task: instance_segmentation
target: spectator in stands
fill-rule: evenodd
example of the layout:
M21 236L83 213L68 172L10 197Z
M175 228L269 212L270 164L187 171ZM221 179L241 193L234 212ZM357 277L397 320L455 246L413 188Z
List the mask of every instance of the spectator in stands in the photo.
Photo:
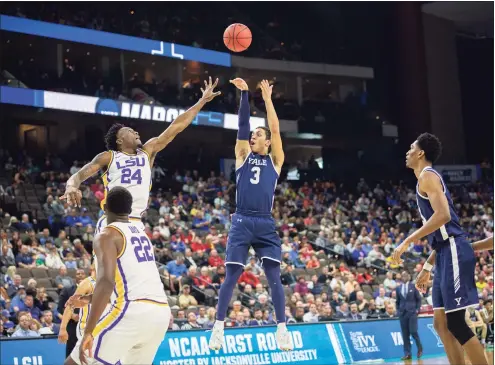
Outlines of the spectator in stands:
M217 290L218 289L225 279L225 266L223 265L219 265L221 266L217 266L216 272L213 277L212 282L213 288L214 286Z
M187 323L183 325L181 329L183 330L187 330L203 328L202 327L197 321L197 318L195 313L193 312L189 312L187 316L188 321L187 322Z
M74 280L68 275L67 274L67 269L65 266L61 266L59 270L59 275L56 276L55 280L55 284L56 284L58 289L61 290L65 288L69 288L75 285Z
M15 325L10 319L11 316L8 310L7 309L3 309L0 314L0 319L3 323L4 329L7 330L14 330Z
M66 216L65 219L65 225L70 227L74 227L78 225L80 226L81 225L80 218L77 214L77 213L76 209L71 209L70 211L70 215Z
M355 265L359 267L364 266L365 264L366 253L361 242L358 241L355 245L354 250L352 253L352 258L354 262Z
M40 330L40 334L51 334L58 335L60 329L59 325L54 323L53 320L53 313L49 310L45 310L47 311L44 311L41 319L42 329Z
M19 328L13 333L12 337L40 337L40 335L38 332L31 330L31 317L27 314L22 314L19 318Z
M390 304L387 304L385 308L385 312L384 314L380 314L380 318L397 318L396 310L394 305Z
M395 280L393 278L393 272L389 271L386 274L386 278L383 283L384 287L386 291L391 292L395 290L397 286L397 284Z
M244 291L239 294L238 298L241 302L241 304L247 307L252 307L254 306L256 302L256 298L254 296L253 290L251 285L250 284L246 284L244 288Z
M304 277L303 276L299 277L298 281L294 288L294 292L298 293L302 296L303 296L310 292L309 291L308 285Z
M485 322L484 322L480 313L477 309L471 307L466 310L465 317L466 322L469 327L475 334L480 336L480 341L482 345L485 345L487 334L487 326Z
M314 254L308 262L307 261L306 268L311 269L316 269L320 268L320 263L318 259Z
M337 318L340 319L344 319L348 318L350 312L348 303L344 302L338 307L337 312Z
M370 299L367 306L366 307L363 311L363 315L364 313L366 316L366 318L375 319L379 318L380 314L380 310L377 308L376 307L375 301L374 299Z
M94 222L91 217L87 214L88 210L87 208L82 208L81 211L80 215L78 218L78 226L86 227L89 225L93 226L94 224Z
M170 261L167 265L166 267L168 272L171 276L173 279L181 276L186 274L187 273L187 269L184 263L184 257L180 255L178 255L175 261Z
M389 297L386 296L386 292L385 288L381 287L380 289L379 287L379 294L375 299L375 303L377 308L380 309L385 309L385 304L388 300L389 302Z
M261 294L258 298L258 303L257 301L254 307L255 309L259 309L263 311L264 312L270 309L270 307L268 303L268 296L265 294Z
M297 283L297 279L293 272L294 268L293 265L287 265L285 272L281 277L282 284L288 286L293 290Z
M55 270L60 269L65 266L64 265L63 260L62 260L56 247L49 241L48 241L46 245L47 256L46 256L45 260L45 264L49 269L53 269Z
M0 267L4 267L6 268L11 266L15 266L16 262L11 249L10 248L7 242L2 242L2 248L1 250L2 254L0 257Z
M198 313L196 321L202 327L207 323L209 319L207 315L207 312L205 307L200 307Z
M246 267L250 267L253 274L258 276L262 274L263 272L262 268L258 265L256 261L256 257L251 257L249 261L246 266Z
M318 322L325 322L334 321L335 319L334 317L332 308L329 303L325 303L327 304L322 306L322 311L319 316L318 318Z
M249 322L249 326L261 326L264 324L263 321L263 311L260 309L255 309L254 312L254 318Z
M197 306L198 304L197 300L190 294L191 290L190 286L186 284L187 285L183 285L182 290L182 292L179 296L179 307L183 309L186 309L190 306Z
M358 307L357 303L353 302L350 306L350 312L348 315L348 319L355 320L361 320L362 318L362 317L359 313Z
M260 280L251 272L251 268L249 267L245 267L244 271L240 276L238 280L239 285L242 289L246 286L245 285L249 284L253 287L256 287L260 282Z
M318 314L317 308L315 304L311 304L309 307L309 311L303 316L303 321L307 323L314 323L318 322L319 316L319 312Z
M224 265L224 261L223 260L218 254L217 250L213 249L212 251L211 249L210 255L208 261L209 266L213 268L218 266L220 265Z
M29 247L24 245L22 245L20 251L16 257L16 262L19 267L24 268L30 269L35 267L35 263L32 257L32 255L29 251Z

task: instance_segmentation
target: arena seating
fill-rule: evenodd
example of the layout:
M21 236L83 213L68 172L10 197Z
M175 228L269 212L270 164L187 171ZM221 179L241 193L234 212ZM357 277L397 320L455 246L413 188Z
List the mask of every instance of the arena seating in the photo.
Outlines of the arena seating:
M291 185L283 180L277 188L274 215L283 244L283 275L287 300L289 322L305 322L310 305L315 302L320 321L347 320L347 310L343 303L358 302L363 317L376 318L386 315L385 309L395 303L393 287L399 282L402 269L417 275L430 249L426 241L417 242L406 252L404 267L396 267L390 264L390 254L406 235L419 224L413 189L403 184L383 184L370 187L364 179L355 186L340 185L330 181ZM60 290L56 282L61 273L60 266L67 265L67 277L74 279L77 268L89 273L90 257L93 228L81 222L95 222L101 213L99 206L101 182L93 178L83 186L83 211L74 211L57 198L63 193L68 176L80 167L75 165L68 169L58 157L48 156L40 161L22 153L2 151L0 181L0 234L2 249L0 282L3 289L0 304L10 314L5 320L16 322L16 310L10 305L16 294L15 275L20 275L21 283L37 298L36 303L40 310L51 310L58 321L61 315L55 310ZM174 313L175 330L212 326L218 290L222 280L222 268L229 223L229 213L235 209L231 195L234 187L233 183L218 175L199 182L186 170L169 176L175 183L168 188L152 192L150 207L143 220L156 251L157 264ZM263 309L263 324L273 323L273 309L270 303L267 282L259 263L255 260L248 265L250 272L241 278L232 298L228 326L244 326L254 315L253 309ZM461 222L472 241L493 234L493 187L483 182L475 185L452 187L453 195L461 216ZM477 277L480 301L493 301L493 253L486 252L478 255ZM169 270L178 268L170 263L185 255L188 272L173 279ZM56 245L60 265L55 265L52 257L49 261L46 245L51 242ZM422 313L431 313L431 296L429 292L423 299ZM184 294L183 289L186 284L192 287L191 295ZM196 228L197 223L208 222L206 229ZM243 322L236 316L240 310L244 313ZM189 271L196 264L197 272ZM51 166L61 166L55 172ZM247 282L253 288L245 290ZM187 317L191 311L197 315Z

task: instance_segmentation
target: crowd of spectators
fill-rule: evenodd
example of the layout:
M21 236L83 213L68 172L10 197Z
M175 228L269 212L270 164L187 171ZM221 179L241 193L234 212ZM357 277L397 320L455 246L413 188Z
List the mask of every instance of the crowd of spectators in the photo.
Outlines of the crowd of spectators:
M282 242L282 279L287 300L286 313L288 323L389 318L396 317L396 287L402 283L402 271L408 271L414 277L418 274L430 250L427 240L419 240L410 246L400 267L391 264L390 253L409 233L420 225L414 189L403 183L396 184L383 182L371 186L363 178L355 186L326 181L294 185L283 180L277 188L273 214ZM79 168L77 163L68 169L57 156L48 156L40 165L25 153L14 155L3 150L0 156L1 164L0 193L1 287L2 333L17 336L56 333L61 316L56 304L58 297L63 289L74 285L89 272L94 223L101 212L98 205L103 196L101 181L95 177L83 186L83 209L75 210L60 200L68 176ZM157 262L174 315L170 329L210 328L213 324L218 291L225 277L224 256L229 226L229 215L235 208L235 186L231 177L213 172L206 178L192 170L170 174L175 186L171 193L165 189L151 192L149 210L142 218L155 249ZM263 268L254 253L238 282L228 315L227 326L256 326L276 323ZM482 183L450 187L454 203L469 239L474 241L493 234L493 187ZM492 313L493 287L493 252L484 252L477 255L476 280L482 313ZM44 190L38 197L42 210L38 215L18 209L18 205L5 203L10 200L17 202L32 185L41 186ZM425 311L431 310L431 290L423 298Z

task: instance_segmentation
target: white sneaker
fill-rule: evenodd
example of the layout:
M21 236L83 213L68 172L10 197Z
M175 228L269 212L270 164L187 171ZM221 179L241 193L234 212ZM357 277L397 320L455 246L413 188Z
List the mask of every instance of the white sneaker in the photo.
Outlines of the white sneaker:
M209 348L216 351L216 350L220 350L223 344L224 332L224 323L219 323L217 320L214 325L212 329L212 331L209 342Z
M276 335L277 345L278 343L278 348L283 351L292 351L293 347L291 337L289 332L287 328L284 323L284 325L279 325L277 328Z

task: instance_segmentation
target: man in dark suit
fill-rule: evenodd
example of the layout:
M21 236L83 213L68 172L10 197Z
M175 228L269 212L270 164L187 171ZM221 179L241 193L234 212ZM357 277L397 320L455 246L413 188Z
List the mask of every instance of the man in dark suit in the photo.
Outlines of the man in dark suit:
M402 274L402 278L404 283L396 288L396 297L397 313L399 317L404 346L404 356L401 360L408 360L412 358L411 353L411 345L410 336L414 337L418 350L417 356L419 359L422 355L422 345L418 333L418 315L421 305L421 297L414 284L410 280L410 276L408 272L404 271Z
M65 305L68 299L73 296L79 283L86 278L86 274L84 270L78 269L76 273L76 284L69 287L64 287L61 292L57 309L60 314L63 314L65 309ZM77 325L79 318L79 309L75 308L72 317L69 321L67 325L67 330L69 337L66 346L66 358L68 358L77 342L77 334L76 336Z
M362 318L362 317L358 310L358 306L357 303L353 302L350 306L350 312L347 317L347 319L354 320L361 320Z

